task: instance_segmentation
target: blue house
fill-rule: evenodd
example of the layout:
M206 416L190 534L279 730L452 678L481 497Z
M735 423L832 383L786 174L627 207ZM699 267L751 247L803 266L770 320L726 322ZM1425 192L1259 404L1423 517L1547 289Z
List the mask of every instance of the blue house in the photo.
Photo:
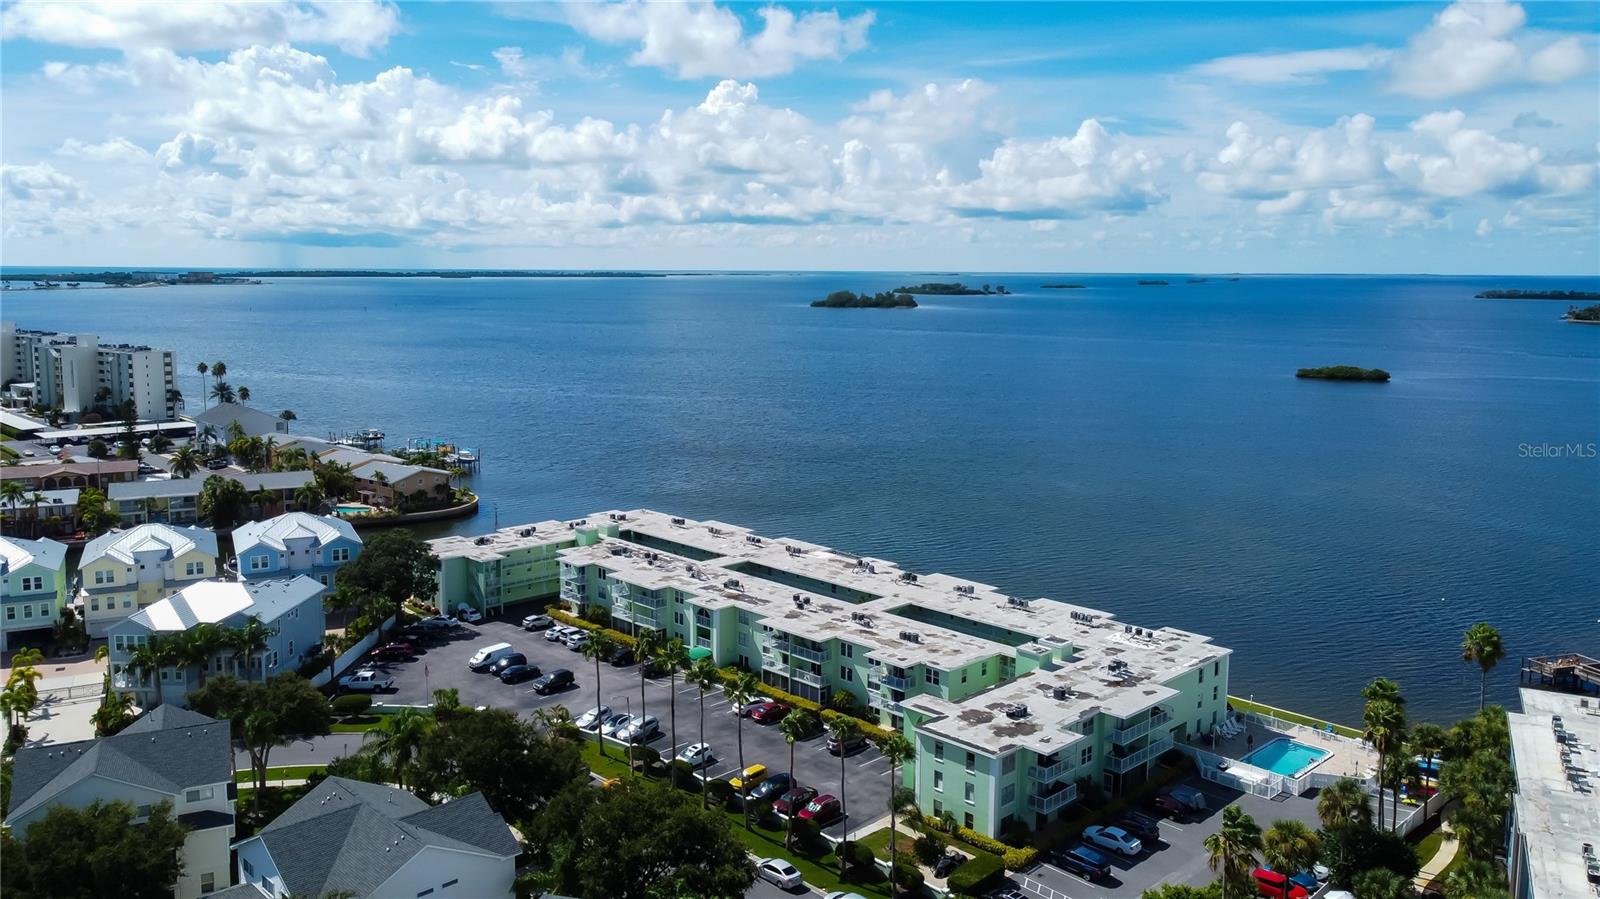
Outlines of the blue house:
M264 521L247 523L233 530L233 539L239 579L244 581L305 575L332 589L336 571L360 555L363 543L350 523L336 517L318 516L303 512L289 512Z

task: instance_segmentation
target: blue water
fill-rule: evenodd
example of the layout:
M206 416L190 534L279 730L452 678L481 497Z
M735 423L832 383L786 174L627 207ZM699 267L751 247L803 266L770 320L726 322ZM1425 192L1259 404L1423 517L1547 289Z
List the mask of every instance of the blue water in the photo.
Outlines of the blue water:
M1600 460L1537 450L1600 440L1600 327L1560 323L1564 302L1473 300L1478 289L1539 284L1528 278L1262 277L1138 288L1131 276L962 275L968 283L1006 283L1013 297L925 297L919 310L825 310L804 305L833 289L878 290L939 277L917 273L765 275L595 280L287 280L260 286L4 293L0 306L23 326L74 329L176 349L183 392L198 396L197 359L223 359L260 408L296 410L304 434L378 426L395 442L421 436L454 438L481 451L482 513L457 531L636 505L719 519L988 581L1018 595L1068 598L1113 611L1128 622L1193 628L1234 649L1233 691L1335 720L1359 720L1359 686L1378 674L1400 680L1414 717L1448 718L1477 707L1478 672L1459 660L1460 630L1482 618L1503 628L1507 655L1490 684L1495 701L1512 699L1518 657L1559 650L1599 651ZM1297 381L1296 367L1338 363L1383 367L1395 375L1388 385ZM1042 291L1039 283L1086 282L1088 290ZM1595 289L1596 284L1559 280L1549 286Z
M1278 738L1248 754L1242 761L1246 764L1288 777L1294 777L1310 765L1325 758L1329 752L1285 738Z

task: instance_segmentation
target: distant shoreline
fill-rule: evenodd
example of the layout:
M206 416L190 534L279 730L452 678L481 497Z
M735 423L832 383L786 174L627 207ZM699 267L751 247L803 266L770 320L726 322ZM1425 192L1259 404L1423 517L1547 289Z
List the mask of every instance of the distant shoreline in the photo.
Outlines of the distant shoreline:
M429 278L452 279L491 278L665 278L677 273L597 270L572 271L550 270L443 270L436 271L324 270L247 270L211 271L215 280L274 278ZM160 283L152 280L135 280L134 273L145 274L143 270L115 271L101 271L0 274L0 281L70 281L115 284ZM153 273L176 276L182 273L159 269Z

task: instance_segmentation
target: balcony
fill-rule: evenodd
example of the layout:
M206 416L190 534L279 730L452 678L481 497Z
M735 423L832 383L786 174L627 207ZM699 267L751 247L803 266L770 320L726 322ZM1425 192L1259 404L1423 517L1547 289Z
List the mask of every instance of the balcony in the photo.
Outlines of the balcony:
M632 601L635 605L657 610L661 609L665 604L665 600L658 596L652 597L642 592L632 597Z
M1170 712L1164 708L1158 707L1152 711L1148 719L1113 732L1113 742L1117 745L1126 745L1149 732L1153 729L1169 723L1172 719Z
M880 679L882 684L894 689L903 691L909 689L911 682L909 678L905 677L885 674Z
M647 609L634 609L632 612L632 620L639 625L652 628L658 628L661 626L658 618L654 611Z
M781 673L787 673L789 669L788 665L775 655L769 655L763 654L762 659L762 668Z
M1074 766L1070 760L1063 760L1047 766L1034 765L1029 767L1029 775L1031 779L1048 784L1060 779L1072 770Z
M631 608L625 604L616 604L611 607L610 611L613 617L619 620L632 622L636 619Z
M560 597L563 602L575 605L581 605L583 602L583 597L580 589L564 582L560 591Z
M816 687L820 687L824 686L823 676L804 669L794 668L791 672L791 678L796 681Z
M630 591L628 585L620 583L613 583L609 591L610 596L614 602L627 602L630 598Z
M1106 759L1105 767L1115 773L1125 773L1157 757L1174 746L1171 736L1165 736L1142 748L1122 756L1113 755Z
M887 711L893 714L899 714L903 713L903 707L901 703L885 697L878 693L868 693L868 703L871 708Z
M1029 809L1041 814L1050 814L1061 809L1076 800L1078 792L1077 785L1073 782L1053 791L1043 791L1034 793L1029 796Z
M788 651L794 656L814 662L822 663L827 661L828 657L827 651L814 649L802 646L798 644L791 644Z

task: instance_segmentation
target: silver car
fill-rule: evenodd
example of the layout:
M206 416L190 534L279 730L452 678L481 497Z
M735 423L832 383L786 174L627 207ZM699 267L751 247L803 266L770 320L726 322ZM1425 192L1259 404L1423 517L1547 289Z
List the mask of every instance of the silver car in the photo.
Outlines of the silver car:
M660 732L658 719L653 715L634 716L616 735L618 739L626 743L646 743L658 736Z
M604 736L617 736L619 731L627 727L631 722L633 716L623 713L619 713L607 718L602 726L601 731Z
M599 727L603 726L606 720L612 716L612 710L607 705L601 705L587 711L578 717L574 723L581 730L592 732Z

